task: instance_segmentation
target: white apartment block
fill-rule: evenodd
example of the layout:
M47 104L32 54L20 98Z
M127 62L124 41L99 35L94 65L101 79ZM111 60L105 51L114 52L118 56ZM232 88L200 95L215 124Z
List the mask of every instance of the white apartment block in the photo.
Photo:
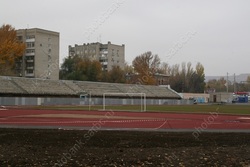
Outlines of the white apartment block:
M51 79L58 80L59 78L59 34L60 33L51 31L35 28L31 28L33 29L21 29L17 30L17 38L21 41L25 43L26 43L26 49L24 54L21 59L17 62L16 67L16 71L18 72L19 76L32 78L36 78Z
M75 45L74 47L70 46L69 47L69 56L73 56L77 55L83 58L88 58L91 60L95 60L99 61L102 65L102 70L105 71L109 71L111 70L113 66L118 66L122 69L124 69L125 63L125 46L124 44L120 45L111 44L111 42L109 42L106 44L102 44L98 42L96 43L91 43L80 45Z

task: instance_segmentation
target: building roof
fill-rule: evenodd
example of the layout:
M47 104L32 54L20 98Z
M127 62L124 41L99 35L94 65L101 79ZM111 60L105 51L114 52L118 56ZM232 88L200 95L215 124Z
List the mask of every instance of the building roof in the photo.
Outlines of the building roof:
M137 93L140 98L140 96L138 93L145 93L147 98L166 99L181 99L180 95L173 90L167 87L162 87L150 85L129 84L111 83L95 82L83 81L61 80L50 80L34 78L10 77L6 77L0 76L0 95L3 96L45 96L78 97L83 94L90 94L94 97L103 97L104 92L108 95L105 96L120 97L128 96L128 93ZM112 94L108 94L106 93L114 93Z
M61 33L55 31L47 30L39 28L32 28L28 29L19 29L18 28L17 33L25 31L31 32L35 32L33 33L38 32L51 34L58 35Z

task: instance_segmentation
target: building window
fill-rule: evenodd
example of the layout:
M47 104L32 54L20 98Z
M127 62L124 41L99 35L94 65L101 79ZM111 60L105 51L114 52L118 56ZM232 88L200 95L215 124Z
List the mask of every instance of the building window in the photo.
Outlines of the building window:
M36 51L33 49L28 49L27 48L26 53L34 53Z
M35 58L32 56L26 56L26 60L33 60Z
M33 42L27 42L26 44L27 48L30 48L35 47L35 43Z
M17 39L20 41L24 40L23 39L23 37L21 36L17 36Z
M27 62L26 67L34 67L34 63L28 63Z
M29 74L33 74L33 70L32 69L28 69L27 72Z
M27 38L25 39L34 39L35 37L35 35L30 35L25 37Z

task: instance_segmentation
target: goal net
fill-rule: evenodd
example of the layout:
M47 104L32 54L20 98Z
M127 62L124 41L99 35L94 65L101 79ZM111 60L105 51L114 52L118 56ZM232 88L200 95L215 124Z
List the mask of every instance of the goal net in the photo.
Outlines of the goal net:
M146 94L144 93L104 93L103 96L103 110L111 110L109 109L116 110L125 110L142 111L146 111Z

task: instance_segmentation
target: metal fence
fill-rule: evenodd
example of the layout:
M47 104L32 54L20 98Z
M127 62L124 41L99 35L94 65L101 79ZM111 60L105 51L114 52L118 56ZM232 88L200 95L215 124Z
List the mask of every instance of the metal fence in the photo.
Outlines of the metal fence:
M19 105L90 105L88 104L95 105L103 105L103 98L87 98L89 97L81 98L69 98L49 97L0 97L0 105L8 106ZM146 105L186 105L193 104L193 100L187 100L183 99L179 100L169 99L146 99ZM142 103L141 99L135 98L106 98L105 100L105 104L108 105L138 105L142 104Z

